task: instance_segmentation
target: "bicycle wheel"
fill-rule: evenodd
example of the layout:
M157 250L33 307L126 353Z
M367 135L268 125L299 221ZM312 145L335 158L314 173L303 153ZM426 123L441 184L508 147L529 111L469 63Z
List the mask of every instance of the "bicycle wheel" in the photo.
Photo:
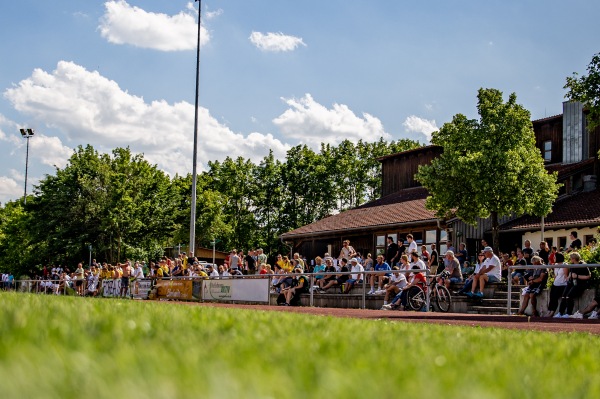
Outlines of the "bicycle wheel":
M448 289L444 286L436 286L436 304L438 309L442 312L447 312L450 310L452 301L450 293Z
M420 310L425 306L426 300L424 291L420 287L414 286L409 289L407 296L407 303L409 308L416 311Z

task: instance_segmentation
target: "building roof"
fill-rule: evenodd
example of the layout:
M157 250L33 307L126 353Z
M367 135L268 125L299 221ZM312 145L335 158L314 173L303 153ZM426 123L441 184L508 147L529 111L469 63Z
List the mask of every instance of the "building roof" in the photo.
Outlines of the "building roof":
M579 172L581 170L591 166L595 163L595 158L590 158L580 162L568 164L559 163L546 165L545 167L548 172L558 172L558 180L562 180L571 174Z
M553 208L553 212L544 218L544 229L554 229L569 228L579 226L600 226L600 190L577 194L556 202ZM541 218L532 216L524 216L508 222L500 226L500 231L524 231L541 229Z
M334 233L340 231L348 232L354 230L359 230L383 228L387 226L409 225L429 221L433 222L437 220L433 211L425 209L425 202L428 192L425 188L418 187L402 190L363 205L320 220L283 234L282 239L289 239Z
M436 149L441 151L443 147L436 145L426 145L428 146L424 146L396 153L391 154L377 158L377 160L381 162L382 161L391 158L395 158L395 157L407 155L413 153L425 152L429 150Z
M558 115L554 115L547 117L531 121L533 122L531 123L540 123L549 121L555 119L562 118L563 116L563 114L556 114Z

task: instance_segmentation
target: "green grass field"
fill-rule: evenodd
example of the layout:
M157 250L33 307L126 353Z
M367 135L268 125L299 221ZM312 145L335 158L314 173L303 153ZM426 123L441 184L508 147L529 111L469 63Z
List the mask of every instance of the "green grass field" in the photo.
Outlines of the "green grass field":
M587 334L559 334L368 320L339 319L320 316L204 307L112 299L92 299L1 293L0 298L0 398L288 398L398 398L587 398L600 397L600 338Z

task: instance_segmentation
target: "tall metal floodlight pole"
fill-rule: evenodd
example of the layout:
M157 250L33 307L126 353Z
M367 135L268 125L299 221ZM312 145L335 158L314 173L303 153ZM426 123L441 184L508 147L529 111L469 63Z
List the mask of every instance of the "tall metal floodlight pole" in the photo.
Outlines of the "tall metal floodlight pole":
M24 204L26 204L27 194L27 185L28 169L28 165L29 143L29 139L34 135L34 131L31 129L20 129L20 132L23 138L27 139L26 154L25 180L24 187Z
M195 254L195 230L196 214L197 186L197 156L198 134L198 118L199 96L199 77L200 55L201 23L201 0L194 0L199 3L198 10L197 46L196 71L195 109L194 132L193 157L192 189L191 198L190 234L190 244L189 251L193 254Z

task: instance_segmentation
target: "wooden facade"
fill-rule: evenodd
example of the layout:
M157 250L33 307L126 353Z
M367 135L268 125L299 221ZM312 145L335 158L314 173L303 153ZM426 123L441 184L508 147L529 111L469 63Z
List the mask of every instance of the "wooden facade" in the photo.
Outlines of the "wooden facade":
M442 153L442 147L433 145L379 158L382 165L382 197L395 193L403 189L422 186L415 180L415 175L418 171L418 166L428 164Z

